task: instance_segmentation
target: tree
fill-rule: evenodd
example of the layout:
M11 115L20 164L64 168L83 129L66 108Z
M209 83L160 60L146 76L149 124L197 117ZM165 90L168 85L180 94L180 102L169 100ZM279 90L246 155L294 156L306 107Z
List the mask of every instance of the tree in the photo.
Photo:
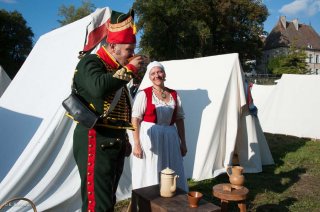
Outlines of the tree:
M308 73L307 63L306 61L307 55L305 51L296 48L295 45L292 45L289 50L287 55L283 54L275 57L269 60L267 68L270 73L278 75L281 74L304 74Z
M32 39L34 35L30 27L28 27L25 20L20 13L16 11L10 12L2 9L0 12L0 64L6 71L11 80L16 74L30 52L33 44Z
M140 49L151 57L160 60L178 59L199 57L236 52L240 54L242 61L255 59L262 53L262 43L260 37L263 32L263 23L266 19L268 14L267 8L263 4L261 0L204 0L200 1L196 0L176 0L168 1L160 0L156 1L152 0L135 0L134 7L138 17L137 28L143 31L140 43Z
M68 7L64 5L62 5L59 9L58 15L62 17L63 17L63 19L58 21L62 27L63 26L66 25L82 18L92 13L95 9L94 3L93 5L90 0L82 0L82 4L77 10L74 5L71 5Z

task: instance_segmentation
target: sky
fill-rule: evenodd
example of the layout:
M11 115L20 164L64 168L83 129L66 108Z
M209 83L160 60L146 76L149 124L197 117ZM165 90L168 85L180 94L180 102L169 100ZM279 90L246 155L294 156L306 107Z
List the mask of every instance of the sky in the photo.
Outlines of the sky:
M34 42L36 42L40 36L50 31L59 27L59 22L57 21L63 18L57 15L59 7L63 5L67 6L74 5L78 8L81 4L81 0L7 0L0 0L0 9L4 9L8 11L12 11L16 10L21 13L24 18L27 22L27 26L31 27L31 28L34 33ZM320 0L263 0L263 2L267 7L270 14L264 24L264 31L270 32L277 22L280 16L286 16L287 20L291 21L296 18L298 19L299 23L310 24L319 35L320 33ZM97 7L109 7L113 10L124 12L128 12L135 0L90 0Z

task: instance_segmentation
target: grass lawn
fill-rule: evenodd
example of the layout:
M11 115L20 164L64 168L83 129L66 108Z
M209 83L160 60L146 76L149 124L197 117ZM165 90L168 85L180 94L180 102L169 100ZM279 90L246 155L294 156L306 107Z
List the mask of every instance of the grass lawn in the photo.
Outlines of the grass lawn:
M247 201L247 205L248 211L279 211L283 212L288 211L306 211L311 212L316 211L320 211L320 191L318 185L320 177L320 141L313 141L309 139L298 138L290 136L265 134L275 163L275 165L263 166L263 172L251 174L244 174L245 178L245 186L250 190ZM204 195L204 199L220 206L219 200L212 196L212 187L219 183L224 183L228 182L228 177L225 173L213 179L196 182L189 180L189 184L190 190L194 190L201 191ZM123 207L127 206L130 201L126 200L118 203L116 211L122 211ZM236 203L229 204L229 211L238 211Z

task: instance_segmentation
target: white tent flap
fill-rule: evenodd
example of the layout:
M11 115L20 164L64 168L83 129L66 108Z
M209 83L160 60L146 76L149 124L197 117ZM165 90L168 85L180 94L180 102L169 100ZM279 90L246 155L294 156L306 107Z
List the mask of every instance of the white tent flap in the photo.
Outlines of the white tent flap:
M276 134L292 135L292 136L312 138L320 139L320 112L319 108L320 102L320 94L319 90L320 80L320 75L303 75L283 74L277 85L270 87L254 85L253 88L253 95L254 99L260 99L257 103L259 111L259 117L263 131Z

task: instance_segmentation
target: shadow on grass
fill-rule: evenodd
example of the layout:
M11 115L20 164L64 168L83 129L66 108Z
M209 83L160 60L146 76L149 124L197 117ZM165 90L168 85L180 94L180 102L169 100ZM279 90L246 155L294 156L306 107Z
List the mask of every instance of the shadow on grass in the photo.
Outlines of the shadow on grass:
M264 212L277 211L286 212L291 211L287 208L291 205L298 200L295 198L288 198L284 200L279 202L279 204L266 204L258 206L255 211L258 212Z
M294 204L297 200L295 197L286 197L286 199L279 199L278 195L286 191L287 190L300 179L300 175L306 173L306 168L296 168L290 169L290 167L286 167L283 169L278 169L281 167L286 166L284 160L285 157L288 153L295 152L300 148L304 146L308 139L298 138L289 136L265 134L274 160L276 164L263 167L263 173L244 174L245 178L245 185L250 191L247 198L247 207L249 211L288 211L289 206ZM200 183L196 183L193 186L191 182L190 190L196 190L204 193L204 199L220 206L220 201L212 195L212 187L217 184L229 182L228 176L225 173L213 179L205 180ZM229 203L228 211L238 211L236 203ZM252 202L254 200L260 205L253 205Z

